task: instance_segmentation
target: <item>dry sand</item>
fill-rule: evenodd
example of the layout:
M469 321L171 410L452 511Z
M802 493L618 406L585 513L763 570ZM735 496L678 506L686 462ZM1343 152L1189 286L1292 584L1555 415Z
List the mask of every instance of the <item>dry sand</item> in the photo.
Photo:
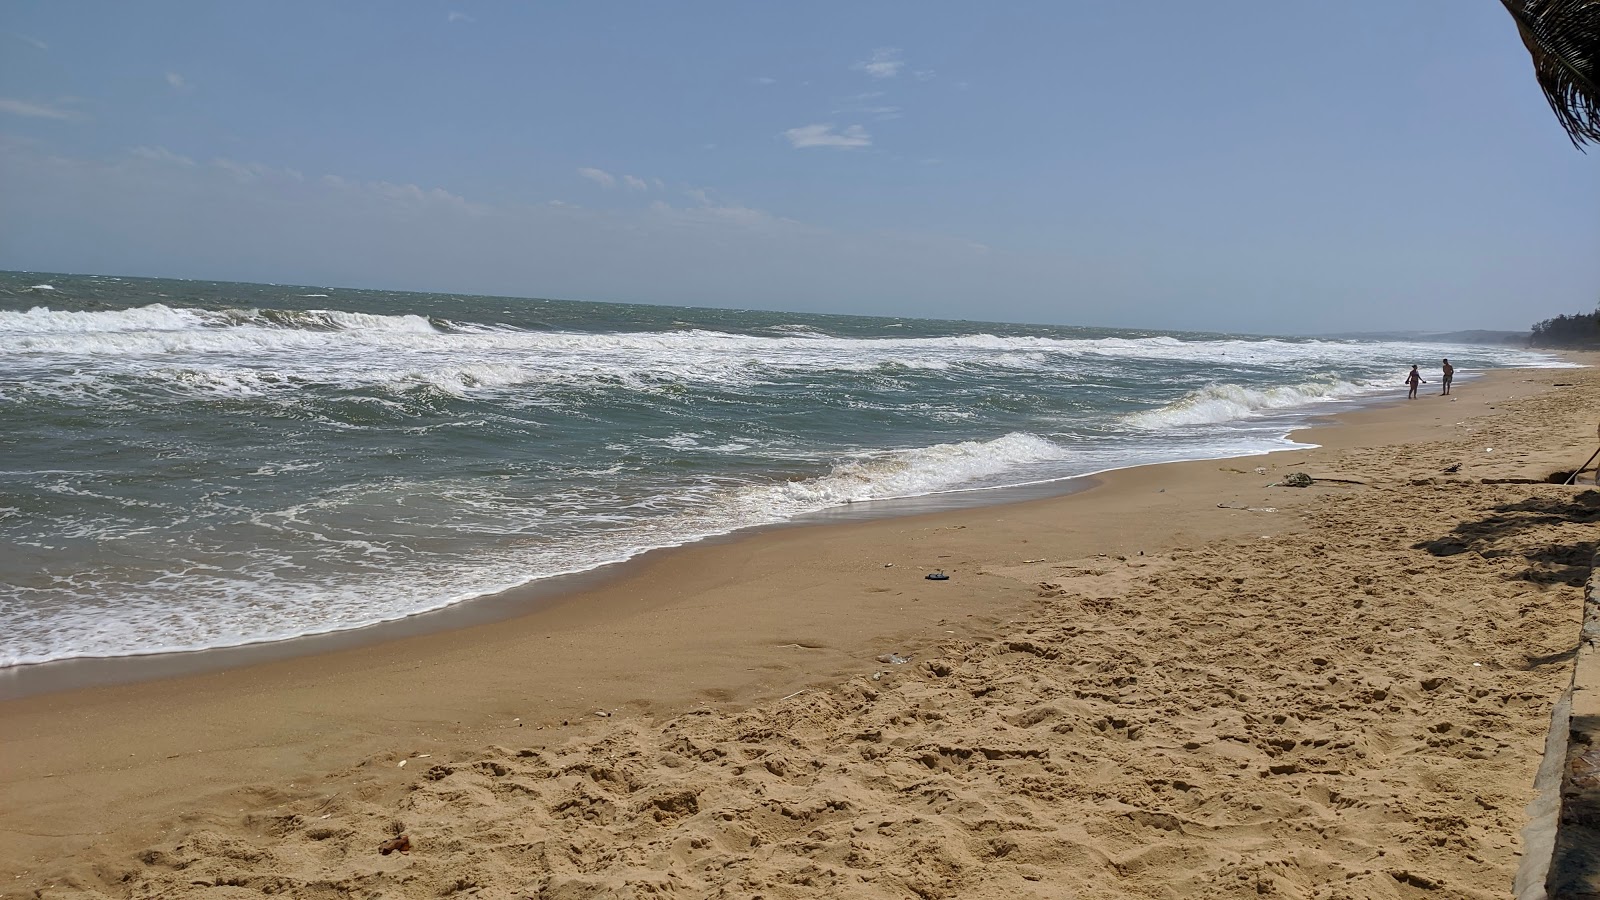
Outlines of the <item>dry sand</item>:
M227 671L39 696L0 704L0 890L6 897L897 897L1507 897L1552 702L1567 680L1600 500L1595 489L1499 482L1572 467L1594 449L1600 371L1513 370L1458 384L1457 394L1357 412L1301 436L1322 449L1118 472L1077 496L900 519L777 530L657 555L602 585L518 619ZM1302 489L1265 486L1294 471L1339 478ZM380 856L377 846L403 828L412 850Z

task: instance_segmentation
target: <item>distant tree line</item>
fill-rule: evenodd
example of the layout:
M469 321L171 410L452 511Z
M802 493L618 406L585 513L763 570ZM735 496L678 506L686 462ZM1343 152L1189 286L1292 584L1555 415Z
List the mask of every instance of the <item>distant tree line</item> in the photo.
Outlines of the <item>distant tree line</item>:
M1600 348L1600 305L1594 313L1562 315L1533 324L1530 345L1537 347L1571 347Z

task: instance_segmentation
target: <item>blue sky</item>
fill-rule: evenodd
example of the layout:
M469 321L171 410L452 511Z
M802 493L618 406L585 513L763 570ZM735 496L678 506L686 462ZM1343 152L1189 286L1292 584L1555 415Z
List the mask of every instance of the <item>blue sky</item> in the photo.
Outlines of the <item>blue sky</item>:
M699 305L1165 328L1290 332L1391 328L1522 327L1546 315L1591 309L1600 295L1600 153L1574 150L1544 104L1512 22L1494 0L1354 0L1338 3L1193 2L831 3L416 3L13 2L0 6L0 268L223 279Z

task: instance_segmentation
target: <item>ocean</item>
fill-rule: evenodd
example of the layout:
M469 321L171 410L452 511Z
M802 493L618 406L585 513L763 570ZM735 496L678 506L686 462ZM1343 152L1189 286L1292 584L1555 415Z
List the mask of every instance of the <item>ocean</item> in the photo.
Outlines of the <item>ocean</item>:
M1286 434L1312 416L1375 397L1401 396L1406 369L1451 358L1464 379L1477 369L1561 364L1514 348L1144 331L651 306L196 281L0 273L0 666L217 648L351 629L426 612L550 577L593 569L649 551L869 501L947 495L1002 497L1006 487L1050 484L1109 469L1163 461L1246 456L1293 446Z

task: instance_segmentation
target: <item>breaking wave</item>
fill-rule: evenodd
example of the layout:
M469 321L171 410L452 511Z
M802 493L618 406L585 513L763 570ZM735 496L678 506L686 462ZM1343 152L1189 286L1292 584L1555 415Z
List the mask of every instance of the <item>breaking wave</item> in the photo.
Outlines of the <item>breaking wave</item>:
M1227 423L1274 411L1298 408L1321 402L1349 399L1367 394L1378 388L1378 384L1335 380L1326 380L1269 388L1252 388L1236 384L1215 384L1193 391L1176 401L1159 408L1129 415L1124 421L1135 427L1154 430L1175 427Z

